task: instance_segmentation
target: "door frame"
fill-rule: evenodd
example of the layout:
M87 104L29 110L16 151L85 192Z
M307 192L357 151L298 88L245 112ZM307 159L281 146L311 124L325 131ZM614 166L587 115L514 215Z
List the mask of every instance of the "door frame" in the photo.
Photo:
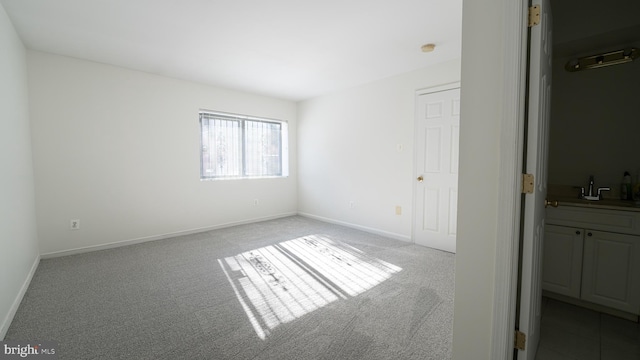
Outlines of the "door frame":
M460 81L457 81L436 86L420 89L415 92L414 99L414 124L413 128L414 136L413 142L414 146L412 166L412 181L413 185L412 194L412 208L411 231L411 241L415 244L416 229L415 228L417 210L417 203L416 199L418 190L416 179L416 171L418 152L417 144L418 142L418 134L417 130L418 122L418 100L420 96L455 89L462 87Z
M513 359L517 293L520 226L522 197L521 190L521 176L523 169L526 81L528 40L527 18L528 0L504 1L503 61L504 59L501 131L501 157L498 187L506 190L499 192L498 203L498 218L503 220L497 223L496 255L494 286L493 320L491 354L491 359Z

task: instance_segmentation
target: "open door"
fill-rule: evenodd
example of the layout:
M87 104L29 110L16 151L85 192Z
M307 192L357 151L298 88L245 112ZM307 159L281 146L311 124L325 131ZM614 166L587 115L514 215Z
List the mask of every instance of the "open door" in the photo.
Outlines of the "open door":
M552 21L549 0L533 0L532 5L539 13L539 18L533 14L534 19L538 18L539 24L531 26L530 42L528 106L526 133L526 147L524 160L527 173L533 175L534 181L533 189L524 196L521 255L520 301L518 330L526 336L525 350L518 350L517 360L534 360L539 342L541 313L541 277L542 249L545 226L545 201L547 190L548 126L549 125L551 80L551 32Z

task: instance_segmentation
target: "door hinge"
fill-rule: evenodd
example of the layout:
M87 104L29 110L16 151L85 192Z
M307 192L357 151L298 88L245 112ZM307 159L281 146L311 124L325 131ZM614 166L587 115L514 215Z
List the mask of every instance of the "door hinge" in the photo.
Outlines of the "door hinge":
M514 348L518 350L525 350L526 340L526 334L520 331L516 330L515 332L514 343Z
M540 5L535 5L531 7L529 7L528 14L528 27L532 27L540 24Z
M525 194L529 194L534 192L534 183L535 183L533 174L522 174L522 193Z

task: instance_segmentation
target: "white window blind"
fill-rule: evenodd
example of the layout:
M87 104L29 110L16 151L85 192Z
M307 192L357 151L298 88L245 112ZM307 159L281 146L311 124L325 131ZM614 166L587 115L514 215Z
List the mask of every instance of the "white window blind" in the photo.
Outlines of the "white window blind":
M288 134L287 122L224 113L200 111L201 140L201 179L223 179L269 177L277 177L288 176L288 148L287 144Z

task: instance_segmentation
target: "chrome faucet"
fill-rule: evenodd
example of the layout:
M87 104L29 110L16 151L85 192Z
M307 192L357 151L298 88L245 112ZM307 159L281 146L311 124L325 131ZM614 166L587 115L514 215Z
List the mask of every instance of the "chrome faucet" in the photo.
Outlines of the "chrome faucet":
M602 200L602 191L609 191L611 190L610 187L599 187L597 190L597 198L598 196L599 200Z
M590 200L593 201L602 199L602 191L610 191L610 187L599 187L594 193L594 176L590 174L588 189L585 195L585 187L575 187L581 190L580 199Z
M590 175L589 179L589 183L587 195L589 197L593 197L594 195L593 190L594 192L594 176L592 175Z

